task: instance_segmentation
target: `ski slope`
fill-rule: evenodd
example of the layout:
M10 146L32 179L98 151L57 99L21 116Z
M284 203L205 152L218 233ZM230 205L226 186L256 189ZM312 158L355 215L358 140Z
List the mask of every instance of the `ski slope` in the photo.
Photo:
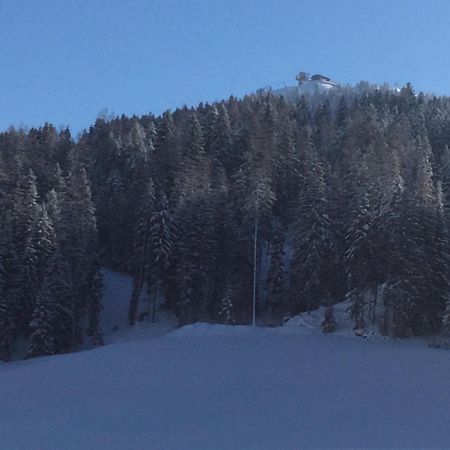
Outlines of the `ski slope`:
M450 397L450 355L447 351L430 349L415 342L384 343L316 333L303 327L256 328L198 324L183 328L158 338L152 337L112 344L95 350L0 365L0 449L15 449L311 449L450 449L449 427Z
M355 337L347 318L345 302L335 307L338 329L331 336L320 333L322 310L294 317L284 327L272 328L195 324L177 330L174 316L160 311L155 324L143 320L131 328L127 326L128 303L131 292L131 282L128 277L105 270L104 308L102 323L106 343L104 347L72 354L0 364L0 450L133 449L175 450L180 449L210 450L223 449L303 449L450 449L450 351L430 349L421 340L386 342L380 334L372 333L365 339ZM145 311L145 297L141 309Z

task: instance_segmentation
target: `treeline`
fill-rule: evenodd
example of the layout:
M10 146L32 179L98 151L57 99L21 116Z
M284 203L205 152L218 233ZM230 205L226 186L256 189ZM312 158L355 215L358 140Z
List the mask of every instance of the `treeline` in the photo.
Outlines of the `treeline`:
M450 306L449 300L450 140L450 99L417 96L408 84L400 93L380 89L357 96L344 94L330 103L326 97L289 102L269 92L165 113L159 117L150 116L100 119L74 143L67 131L58 132L50 125L27 132L11 130L0 135L2 227L2 293L0 302L1 346L6 353L17 335L29 337L29 355L67 351L78 345L86 329L96 342L102 342L98 324L100 290L99 263L133 275L134 285L128 320L133 324L142 313L141 294L145 289L155 308L162 297L165 307L176 312L181 325L202 319L227 323L246 323L251 319L255 242L257 253L257 312L279 318L351 298L355 327L361 331L371 319L366 303L381 302L385 311L384 332L399 336L433 332L449 326Z
M40 129L26 132L12 130L0 135L0 187L1 224L0 247L1 260L0 281L0 359L8 360L14 348L14 343L18 337L27 337L27 356L31 357L71 351L81 344L86 333L90 336L94 344L100 344L102 340L99 319L101 305L102 283L99 262L99 251L95 211L85 167L75 156L76 149L68 131L58 132L49 124Z

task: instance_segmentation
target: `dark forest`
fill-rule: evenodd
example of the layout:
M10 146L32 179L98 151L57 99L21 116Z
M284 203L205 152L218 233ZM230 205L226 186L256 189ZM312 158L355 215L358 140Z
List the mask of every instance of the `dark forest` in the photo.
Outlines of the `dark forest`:
M146 292L151 300L146 316L150 321L160 307L176 313L180 326L197 321L242 324L251 322L254 268L256 272L257 316L276 324L293 315L327 305L327 320L332 320L332 305L349 298L356 331L369 324L374 304L382 302L386 314L379 328L390 337L406 337L450 330L449 274L450 174L450 98L416 94L408 84L399 92L387 89L338 89L330 95L288 100L269 91L192 108L183 108L157 116L98 118L94 125L74 140L69 130L58 130L50 124L27 130L11 129L0 134L0 359L9 360L18 337L27 339L29 357L73 351L88 340L93 345L102 345L100 325L102 286L101 266L132 275L134 281L129 313L130 326L142 318L141 293Z

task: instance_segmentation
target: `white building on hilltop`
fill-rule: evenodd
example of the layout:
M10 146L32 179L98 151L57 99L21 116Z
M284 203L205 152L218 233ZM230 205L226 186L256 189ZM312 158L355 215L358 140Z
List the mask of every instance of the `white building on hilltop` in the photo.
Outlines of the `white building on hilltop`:
M335 83L329 78L322 75L316 74L311 77L306 72L300 72L296 78L299 83L298 88L298 92L300 96L305 95L313 95L317 93L325 93L335 87Z

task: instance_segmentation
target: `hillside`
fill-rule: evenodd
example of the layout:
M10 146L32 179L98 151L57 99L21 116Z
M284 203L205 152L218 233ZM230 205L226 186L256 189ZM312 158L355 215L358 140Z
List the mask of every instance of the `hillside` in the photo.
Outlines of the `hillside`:
M131 275L134 287L125 296L129 303L117 312L113 327L139 323L145 314L151 315L159 305L181 326L199 322L247 325L252 321L254 308L257 320L275 324L287 317L337 304L346 299L351 302L352 327L365 336L376 323L379 333L393 337L411 337L450 332L450 98L432 98L415 92L409 84L398 91L361 85L354 88L336 86L327 93L290 101L268 92L165 112L160 116L100 118L74 142L69 130L57 130L49 123L38 129L10 130L0 134L0 332L0 359L6 361L20 354L29 358L68 352L103 343L101 266ZM379 309L380 320L374 320L374 310Z

